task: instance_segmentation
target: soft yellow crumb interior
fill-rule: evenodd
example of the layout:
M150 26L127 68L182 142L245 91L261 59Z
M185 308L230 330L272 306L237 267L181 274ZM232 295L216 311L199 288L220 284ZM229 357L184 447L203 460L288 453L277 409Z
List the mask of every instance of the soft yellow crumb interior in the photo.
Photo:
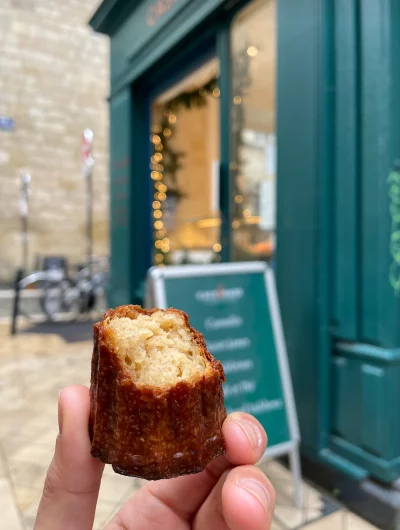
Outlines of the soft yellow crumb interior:
M206 362L185 325L184 319L178 314L157 311L150 316L139 314L136 319L124 318L116 318L109 321L108 328L113 331L109 336L113 343L113 348L132 373L133 380L137 383L161 387L173 385L180 381L186 380L204 372L206 366Z

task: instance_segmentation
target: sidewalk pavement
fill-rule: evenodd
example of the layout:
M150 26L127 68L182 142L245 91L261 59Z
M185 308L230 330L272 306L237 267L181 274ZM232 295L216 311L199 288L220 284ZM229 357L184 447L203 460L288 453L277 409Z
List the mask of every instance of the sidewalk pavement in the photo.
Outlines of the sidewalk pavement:
M12 338L8 336L9 325L0 327L0 512L2 516L2 530L32 530L46 471L51 460L58 431L57 420L57 402L59 391L69 384L89 384L90 374L91 341L68 341L56 334L22 333ZM331 498L304 480L304 505L302 509L295 508L293 500L293 486L291 474L286 468L276 461L261 464L277 490L277 503L272 530L285 530L301 528L312 530L371 530L375 528L341 507ZM94 530L100 530L130 495L144 484L143 480L120 476L114 473L110 466L106 466L101 486L95 521Z

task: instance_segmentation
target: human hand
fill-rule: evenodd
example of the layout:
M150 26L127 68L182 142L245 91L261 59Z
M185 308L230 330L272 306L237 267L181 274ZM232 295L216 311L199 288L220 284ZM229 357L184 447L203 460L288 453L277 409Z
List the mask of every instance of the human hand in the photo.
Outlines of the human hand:
M253 465L262 457L266 446L266 433L256 419L244 412L229 415L222 426L226 445L226 454L213 460L202 473L171 479L149 482L129 499L111 521L106 525L105 530L269 530L275 502L275 491L263 472ZM34 529L39 530L88 530L92 528L104 464L90 455L90 443L88 431L89 404L89 390L82 385L64 388L59 397L59 435L56 442L55 454L48 471Z

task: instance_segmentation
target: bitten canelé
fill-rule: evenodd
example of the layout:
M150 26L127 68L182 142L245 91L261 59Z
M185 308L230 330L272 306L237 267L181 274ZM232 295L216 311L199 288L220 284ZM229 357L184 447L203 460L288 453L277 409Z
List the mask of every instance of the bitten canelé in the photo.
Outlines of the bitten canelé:
M106 463L110 463L117 473L153 480L200 472L214 457L226 452L222 433L222 424L226 416L223 398L222 384L225 380L222 365L208 352L203 336L190 327L187 314L174 309L162 310L158 309L144 310L140 306L126 305L107 312L102 321L94 325L94 346L91 371L91 401L90 420L91 454Z

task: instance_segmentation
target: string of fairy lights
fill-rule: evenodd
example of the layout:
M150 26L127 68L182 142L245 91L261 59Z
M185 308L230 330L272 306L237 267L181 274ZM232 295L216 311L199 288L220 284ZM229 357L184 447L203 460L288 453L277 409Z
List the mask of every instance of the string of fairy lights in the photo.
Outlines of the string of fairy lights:
M154 244L156 251L154 258L156 264L162 265L164 261L164 255L169 253L170 249L170 239L166 237L167 233L163 220L163 204L167 198L167 185L163 182L164 176L163 151L164 149L163 138L169 138L172 134L171 127L164 127L157 125L152 128L150 140L154 147L154 152L151 157L150 164L151 173L150 174L151 178L154 182L154 199L152 203L153 213L154 239ZM165 109L164 114L167 118L170 125L176 124L176 115L172 113L169 109Z
M167 260L168 253L170 252L171 244L165 224L165 209L168 193L183 197L183 193L176 189L171 189L171 184L168 189L166 182L166 174L169 174L172 184L177 185L176 178L176 171L180 168L179 160L184 154L173 151L168 142L173 137L174 127L177 122L177 114L180 108L189 109L195 107L199 108L207 104L207 97L212 96L217 99L221 96L216 76L199 89L182 93L164 105L160 124L152 126L150 138L153 147L153 151L150 161L150 176L154 184L154 192L152 204L152 213L154 232L154 245L155 249L154 260L155 264L163 266ZM254 45L245 48L246 55L251 58L257 56L258 50ZM236 108L242 104L242 95L235 95L232 102ZM243 196L237 193L234 198L236 206L241 206L244 200ZM218 243L214 243L213 248L214 252L219 253L223 247ZM245 208L242 212L243 219L251 215L251 211ZM232 228L239 228L239 221L233 221ZM243 94L243 90L237 90L235 94Z
M180 197L185 195L180 190L168 188L165 176L169 175L171 183L177 186L176 173L180 167L179 160L185 154L173 151L169 144L177 118L176 114L180 108L190 109L194 107L198 108L207 105L207 98L210 94L217 99L220 95L220 91L217 85L217 79L213 78L206 84L199 89L182 93L166 104L162 114L161 123L152 127L150 139L154 150L150 160L151 178L154 183L154 192L152 206L153 210L154 244L155 249L154 260L157 265L164 265L170 250L170 242L164 220L165 208L168 192Z

